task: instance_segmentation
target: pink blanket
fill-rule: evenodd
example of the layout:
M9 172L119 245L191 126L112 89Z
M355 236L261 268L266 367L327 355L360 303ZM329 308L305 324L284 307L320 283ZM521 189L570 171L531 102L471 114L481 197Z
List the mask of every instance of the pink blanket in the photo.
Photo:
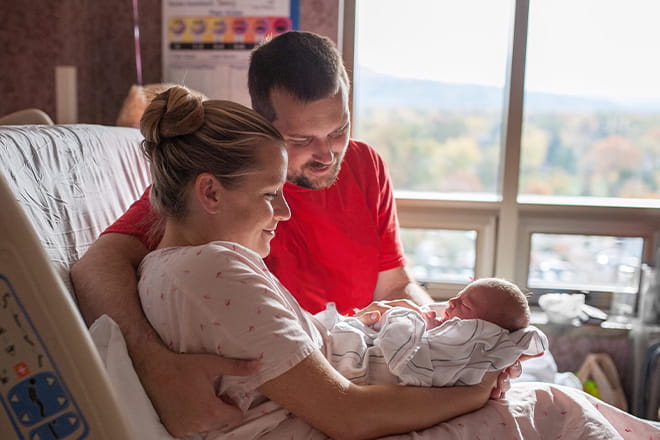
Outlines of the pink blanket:
M546 439L576 440L603 439L660 440L660 430L646 422L575 389L561 386L538 383L515 383L507 394L507 400L490 401L484 408L416 433L387 437L388 440L401 439L463 439L467 440L506 439L518 439L523 440Z

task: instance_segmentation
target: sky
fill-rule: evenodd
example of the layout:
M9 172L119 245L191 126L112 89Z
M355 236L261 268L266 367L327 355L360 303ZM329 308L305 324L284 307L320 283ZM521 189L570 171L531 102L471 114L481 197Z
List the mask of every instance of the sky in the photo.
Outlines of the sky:
M526 89L568 95L640 100L660 100L660 28L657 24L660 11L660 0L530 0L530 11L527 55ZM504 86L514 1L509 0L366 0L357 0L357 63L378 72L398 76L461 83Z

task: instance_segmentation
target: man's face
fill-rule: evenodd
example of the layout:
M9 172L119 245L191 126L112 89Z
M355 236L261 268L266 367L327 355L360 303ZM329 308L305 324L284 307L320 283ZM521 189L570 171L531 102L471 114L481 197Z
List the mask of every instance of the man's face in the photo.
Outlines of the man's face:
M321 189L332 185L336 179L348 144L350 128L350 118L345 87L343 85L335 95L306 103L300 101L284 91L276 89L271 92L271 100L277 118L272 123L284 136L289 159L287 177L289 182L301 187L311 189Z

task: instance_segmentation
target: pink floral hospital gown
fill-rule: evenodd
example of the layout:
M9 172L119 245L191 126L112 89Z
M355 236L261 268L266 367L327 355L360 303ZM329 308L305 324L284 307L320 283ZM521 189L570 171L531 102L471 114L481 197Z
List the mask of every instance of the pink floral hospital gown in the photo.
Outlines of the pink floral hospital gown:
M200 435L206 439L326 439L325 435L256 391L259 386L289 370L317 349L324 349L328 340L327 330L319 321L301 308L293 297L270 272L257 254L237 244L226 242L213 242L202 246L159 249L147 255L140 266L139 292L145 314L162 339L175 351L193 353L216 353L229 358L261 359L260 372L248 377L223 377L219 392L228 396L246 413L240 425ZM543 384L515 384L506 400L490 401L482 410L462 416L419 432L390 437L398 439L469 439L502 438L525 439L539 438L588 439L616 438L660 440L657 429L633 417L576 390Z
M285 433L297 433L296 438L327 438L256 391L259 386L287 371L323 345L322 337L311 316L302 310L293 297L268 270L259 255L237 244L226 242L213 242L202 246L159 249L147 255L140 266L139 292L145 314L162 339L175 351L193 353L216 353L228 358L261 359L261 368L257 374L247 377L223 377L220 392L230 397L246 414L246 419L242 425L221 433L210 434L205 438L277 438Z

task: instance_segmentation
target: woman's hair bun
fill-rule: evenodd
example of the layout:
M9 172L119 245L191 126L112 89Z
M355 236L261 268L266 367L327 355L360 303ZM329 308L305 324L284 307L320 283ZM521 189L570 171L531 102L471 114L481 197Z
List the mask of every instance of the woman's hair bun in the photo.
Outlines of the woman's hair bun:
M199 129L204 124L205 120L203 101L200 96L181 86L174 86L156 96L146 109L141 120L141 131L147 143L157 144L166 139L193 133Z

